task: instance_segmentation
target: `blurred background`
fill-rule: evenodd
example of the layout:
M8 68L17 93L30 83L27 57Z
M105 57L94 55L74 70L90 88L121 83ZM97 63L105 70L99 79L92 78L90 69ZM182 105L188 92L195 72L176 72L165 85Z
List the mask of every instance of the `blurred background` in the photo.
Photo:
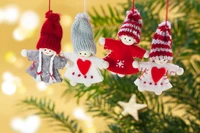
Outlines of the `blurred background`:
M87 120L87 127L94 131L95 129L95 124L102 120L97 119L93 123L90 117L86 115L82 109L81 104L77 106L76 102L71 97L63 102L60 97L65 87L63 83L49 86L46 86L42 83L36 83L25 71L26 68L32 64L26 59L28 58L23 58L20 53L22 49L35 49L36 44L38 40L40 32L40 29L45 19L45 13L48 9L48 0L0 0L0 43L1 47L0 52L0 61L1 59L0 73L1 77L0 82L1 86L0 99L0 122L1 124L0 133L13 133L17 132L22 133L53 133L54 131L47 125L45 121L40 120L40 118L35 116L29 116L33 113L29 112L19 112L21 111L16 105L18 101L28 96L50 97L56 102L58 111L60 108L66 112L66 113L71 115L80 119ZM63 51L72 51L70 39L70 28L76 14L84 11L84 0L52 0L51 7L52 10L61 14L62 15L61 22L64 32L63 36L62 45ZM87 8L89 11L94 7L105 6L108 4L114 6L121 1L119 0L87 0ZM97 44L98 48L97 56L102 57L102 49ZM106 123L98 124L98 129L103 129ZM60 71L63 75L64 70Z

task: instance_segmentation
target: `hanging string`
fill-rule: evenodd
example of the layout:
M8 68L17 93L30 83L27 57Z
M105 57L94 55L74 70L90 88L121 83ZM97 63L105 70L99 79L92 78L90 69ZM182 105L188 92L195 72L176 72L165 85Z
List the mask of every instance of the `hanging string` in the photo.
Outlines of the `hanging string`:
M51 0L49 0L49 12L51 9Z
M166 24L167 26L168 16L168 12L169 0L166 0Z
M135 1L133 0L132 4L132 8L134 8L135 4Z
M84 12L87 13L87 0L84 0Z

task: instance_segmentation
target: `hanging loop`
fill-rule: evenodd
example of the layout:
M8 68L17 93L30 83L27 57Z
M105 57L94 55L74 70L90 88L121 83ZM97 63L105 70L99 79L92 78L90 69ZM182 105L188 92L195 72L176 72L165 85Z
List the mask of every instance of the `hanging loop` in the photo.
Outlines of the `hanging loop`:
M136 7L135 6L135 1L133 0L132 3L132 8Z
M49 0L49 11L51 11L51 0Z
M84 12L87 13L87 0L84 0Z
M166 18L165 22L166 20L166 24L167 26L168 16L168 12L169 0L166 0Z

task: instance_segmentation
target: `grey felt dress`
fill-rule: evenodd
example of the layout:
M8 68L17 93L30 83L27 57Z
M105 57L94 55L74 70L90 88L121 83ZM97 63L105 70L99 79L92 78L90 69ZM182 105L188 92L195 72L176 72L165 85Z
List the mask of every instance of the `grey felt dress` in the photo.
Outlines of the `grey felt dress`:
M39 65L39 51L37 50L28 50L27 53L28 60L33 61L33 64L28 68L27 68L26 72L30 74L35 80L37 76L37 69ZM42 54L42 59L41 76L41 81L42 81L48 84L49 82L49 78L50 80L51 75L49 71L50 63L50 59L51 61L52 56L49 56ZM62 82L62 79L58 70L59 69L63 69L65 66L67 62L66 58L62 57L55 56L54 60L53 61L53 76L58 84L58 82Z

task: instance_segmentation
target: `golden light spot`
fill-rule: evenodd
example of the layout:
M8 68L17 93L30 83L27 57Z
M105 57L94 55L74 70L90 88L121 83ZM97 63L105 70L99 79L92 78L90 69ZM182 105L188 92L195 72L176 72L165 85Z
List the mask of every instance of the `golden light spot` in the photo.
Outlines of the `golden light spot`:
M7 52L5 55L5 60L9 63L15 63L16 59L16 57L14 53L15 52Z
M72 20L73 21L71 16L67 15L63 15L62 17L61 15L61 24L66 27L68 27L72 24Z

